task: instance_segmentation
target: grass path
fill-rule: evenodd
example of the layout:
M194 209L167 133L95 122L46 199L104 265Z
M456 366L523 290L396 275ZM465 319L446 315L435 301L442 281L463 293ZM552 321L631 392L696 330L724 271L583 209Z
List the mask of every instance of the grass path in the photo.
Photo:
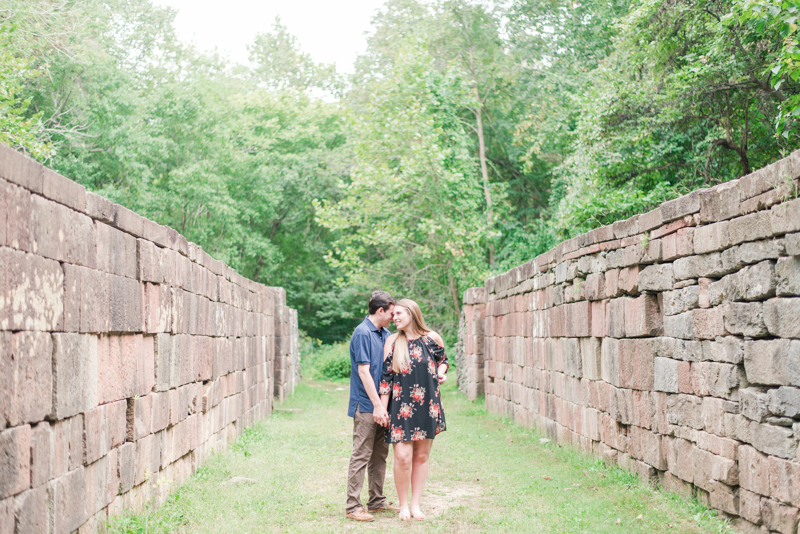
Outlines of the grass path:
M448 429L434 441L428 487L421 503L429 518L424 522L401 523L390 514L381 514L374 523L355 523L344 519L346 474L351 444L352 421L346 415L348 385L328 382L306 382L280 408L303 409L299 412L279 412L248 430L229 451L214 457L161 508L139 516L118 519L110 526L113 533L140 533L180 532L191 533L332 532L413 532L652 533L656 532L697 533L727 532L728 528L697 504L677 496L652 491L628 473L608 467L573 450L539 442L540 435L500 418L487 415L483 403L466 401L450 382L442 389ZM386 495L396 503L390 453L386 484ZM257 479L256 483L237 485L223 484L236 476Z

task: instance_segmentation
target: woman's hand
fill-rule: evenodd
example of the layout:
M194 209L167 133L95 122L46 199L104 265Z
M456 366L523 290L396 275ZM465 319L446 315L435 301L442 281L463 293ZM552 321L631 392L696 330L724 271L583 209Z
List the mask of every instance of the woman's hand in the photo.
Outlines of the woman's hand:
M439 384L443 384L447 379L447 378L446 374L442 373L439 373L438 376L438 380Z

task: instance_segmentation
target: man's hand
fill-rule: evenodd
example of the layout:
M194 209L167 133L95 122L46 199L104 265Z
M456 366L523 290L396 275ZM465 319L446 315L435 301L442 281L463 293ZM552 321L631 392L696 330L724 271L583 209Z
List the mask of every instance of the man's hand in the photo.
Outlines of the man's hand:
M375 423L381 426L388 426L388 413L386 409L381 404L373 406L373 419Z

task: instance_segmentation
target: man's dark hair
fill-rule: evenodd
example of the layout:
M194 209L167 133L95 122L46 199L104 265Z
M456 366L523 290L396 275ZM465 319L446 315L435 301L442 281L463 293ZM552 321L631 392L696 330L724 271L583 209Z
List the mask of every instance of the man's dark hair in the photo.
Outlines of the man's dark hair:
M372 294L369 300L368 308L370 316L374 314L380 309L387 311L392 305L397 304L395 300L388 292L381 290L375 290Z

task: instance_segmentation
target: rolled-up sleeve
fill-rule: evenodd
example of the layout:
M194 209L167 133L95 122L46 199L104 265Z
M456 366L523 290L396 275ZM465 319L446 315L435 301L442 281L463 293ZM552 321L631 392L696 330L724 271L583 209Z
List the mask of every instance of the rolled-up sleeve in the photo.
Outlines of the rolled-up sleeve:
M351 361L356 365L370 365L371 363L369 351L369 340L365 335L358 334L351 337L350 347Z

